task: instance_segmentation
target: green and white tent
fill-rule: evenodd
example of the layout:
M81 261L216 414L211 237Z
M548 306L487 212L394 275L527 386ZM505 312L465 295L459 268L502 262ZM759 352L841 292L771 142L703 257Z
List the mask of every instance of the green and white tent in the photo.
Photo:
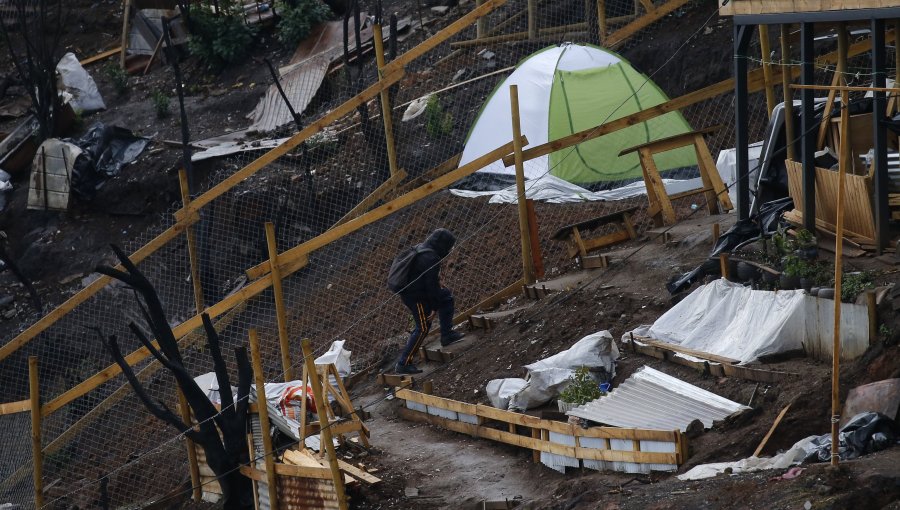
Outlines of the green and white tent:
M481 110L468 136L460 164L463 165L512 140L509 85L518 84L522 131L529 141L529 146L534 146L623 117L667 101L668 97L648 78L634 69L625 59L610 51L587 44L565 44L546 48L524 59L510 76L497 86ZM548 173L574 184L606 183L641 178L642 172L637 153L632 153L619 158L618 153L623 149L651 141L691 131L691 127L680 113L675 111L583 143L573 149L566 149L526 162L525 175L527 179L535 179ZM657 154L654 159L660 172L697 165L694 148L689 146ZM514 175L514 167L504 167L503 162L496 162L480 172Z

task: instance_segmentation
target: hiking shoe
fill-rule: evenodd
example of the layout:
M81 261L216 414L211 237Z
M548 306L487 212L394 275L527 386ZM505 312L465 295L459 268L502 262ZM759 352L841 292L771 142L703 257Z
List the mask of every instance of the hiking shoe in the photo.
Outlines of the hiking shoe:
M411 364L405 365L397 364L395 370L396 374L418 374L423 372L422 370L417 368L415 365Z
M465 335L459 332L454 331L446 336L442 336L440 341L441 345L445 347L458 341L462 339Z

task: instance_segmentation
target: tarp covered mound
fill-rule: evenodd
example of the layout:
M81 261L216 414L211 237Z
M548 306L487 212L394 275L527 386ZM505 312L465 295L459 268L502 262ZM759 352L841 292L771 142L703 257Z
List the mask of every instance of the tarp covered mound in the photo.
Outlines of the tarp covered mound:
M742 363L752 362L763 356L804 349L810 355L829 356L833 332L833 301L810 296L801 290L766 291L754 290L723 279L719 279L697 289L664 314L651 326L641 326L631 333L696 350L738 360ZM863 353L868 346L868 319L866 307L843 303L841 314L842 358L851 359ZM630 333L625 333L623 341L629 338Z
M509 86L514 84L518 86L522 132L527 138L531 147L632 114L665 102L669 99L650 79L637 71L619 55L592 45L568 43L546 48L524 59L510 76L497 86L483 107L470 131L460 162L462 166L512 140ZM680 112L675 111L580 144L573 150L564 150L526 162L525 177L531 179L549 173L572 183L585 184L640 179L642 172L637 152L618 157L620 150L651 141L691 131L690 127ZM654 159L660 172L697 164L694 148L689 146L657 154ZM480 172L514 175L514 167L504 167L503 162L496 162Z

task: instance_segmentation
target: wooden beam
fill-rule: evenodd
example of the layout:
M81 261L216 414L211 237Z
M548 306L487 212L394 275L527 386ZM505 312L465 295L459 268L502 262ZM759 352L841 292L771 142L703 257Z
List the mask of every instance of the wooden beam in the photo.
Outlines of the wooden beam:
M523 272L523 279L526 285L534 283L534 269L531 251L530 226L529 228L525 188L524 165L522 157L522 139L517 85L509 85L509 92L515 166L515 173L517 196L517 206L520 236L520 244Z
M274 510L278 510L278 496L273 445L270 433L271 429L268 414L268 406L259 404L258 413L263 445L266 480L269 496L270 507ZM249 329L249 339L253 368L256 390L257 402L261 404L267 402L262 364L257 333L256 329ZM257 459L251 460L255 464ZM317 399L317 403L322 401Z
M619 152L620 157L640 150L645 148L650 149L652 153L657 153L662 152L692 144L695 140L696 136L700 136L717 131L724 126L720 124L702 129L679 134L647 142L624 149Z
M34 500L34 506L39 509L44 507L43 488L43 462L42 439L42 415L40 403L39 375L38 360L37 356L30 356L28 360L29 372L30 407L32 428L31 432L32 448Z
M287 327L287 312L284 300L281 273L277 263L278 258L277 241L274 224L266 221L265 228L270 268L270 277L272 282L275 304L281 359L285 382L289 382L295 379L294 375L293 364L291 360L289 339Z
M399 170L398 166L396 149L393 132L393 117L390 103L389 90L385 88L380 91L380 101L382 109L382 114L386 147L388 157L390 173L392 177L396 175ZM385 58L382 27L379 20L373 27L374 37L374 42L379 81L384 78Z
M122 47L120 46L115 48L105 51L80 61L79 63L84 67L95 62L105 59L122 52Z
M775 430L782 420L790 408L792 403L787 404L778 415L767 433L752 455L754 457L758 457L766 445L768 441L771 437Z
M15 402L0 403L0 416L30 411L31 407L31 400L23 400Z
M768 26L762 24L758 26L760 45L760 49L764 79L768 118L771 119L773 111L775 107L775 95L771 69L771 51Z
M399 169L394 173L383 183L346 214L330 228L335 228L362 214L372 207L372 206L391 192L408 176L404 169Z
M439 191L462 178L469 175L495 161L512 152L513 144L510 142L456 169L400 197L338 227L334 228L279 255L278 261L285 275L293 273L296 269L297 263L307 257L312 252L381 219L390 215L418 201ZM265 275L269 271L268 263L262 263L245 271L249 278L254 280ZM527 142L523 135L523 144Z
M712 361L724 364L738 364L740 360L688 348L677 345L659 341L651 338L634 335L634 338L638 341L645 344L666 349L671 351L689 355L695 357Z

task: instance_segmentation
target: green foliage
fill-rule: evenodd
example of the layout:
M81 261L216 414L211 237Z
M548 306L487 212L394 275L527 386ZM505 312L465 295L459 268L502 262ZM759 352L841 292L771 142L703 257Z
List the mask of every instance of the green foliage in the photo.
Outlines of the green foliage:
M559 400L570 403L581 405L599 398L603 395L597 383L591 376L588 368L583 366L575 370L574 375L569 378L570 382L560 395Z
M788 255L783 258L783 273L790 277L803 277L803 274L806 270L806 263L796 255Z
M850 273L842 273L841 292L841 300L845 302L851 302L855 300L858 295L866 290L874 288L873 275L869 272Z
M432 138L436 138L447 135L452 131L453 125L453 117L449 112L445 112L441 103L436 95L431 95L428 100L426 105L425 114L426 131Z
M816 240L812 233L802 228L795 230L796 236L791 236L783 226L779 226L776 233L772 236L773 244L778 255L782 257L795 254L799 250L805 250L816 246Z
M884 337L887 338L892 338L894 334L893 330L886 324L881 324L879 328L879 334Z
M294 46L307 38L313 28L318 24L328 20L331 14L329 7L319 0L297 0L292 3L282 4L278 12L280 19L278 26L278 39L283 43L289 46Z
M129 78L127 72L118 65L114 63L109 63L104 67L103 72L104 76L109 80L118 94L122 95L128 90L128 80Z
M231 63L239 61L248 56L255 34L255 29L247 25L238 11L240 7L227 0L219 0L219 13L214 13L204 9L192 9L190 22L192 35L189 45L191 52L212 67L223 67Z
M160 90L157 90L152 94L151 98L158 118L166 118L169 114L170 98L165 93Z

